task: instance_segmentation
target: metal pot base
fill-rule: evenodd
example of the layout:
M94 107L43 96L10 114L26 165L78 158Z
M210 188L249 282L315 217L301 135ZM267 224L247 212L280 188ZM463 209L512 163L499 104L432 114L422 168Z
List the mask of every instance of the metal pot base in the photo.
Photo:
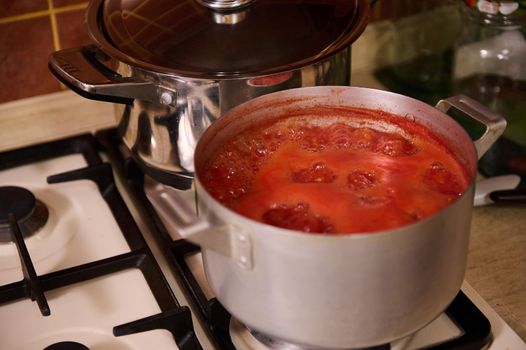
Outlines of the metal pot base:
M230 319L230 336L233 343L236 348L250 350L325 350L322 348L300 345L274 338L256 330L249 328L233 317ZM379 345L379 346L357 349L346 349L349 350L386 350L390 349L390 344Z

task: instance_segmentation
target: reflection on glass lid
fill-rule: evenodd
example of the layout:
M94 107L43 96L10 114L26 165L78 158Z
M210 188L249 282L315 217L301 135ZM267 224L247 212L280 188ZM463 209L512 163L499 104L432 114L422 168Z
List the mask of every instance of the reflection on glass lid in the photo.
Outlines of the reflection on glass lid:
M108 1L98 0L96 10L102 20L97 29L102 30L102 36L91 33L96 41L107 40L102 46L109 45L120 55L119 59L151 69L178 73L191 76L233 76L272 73L298 68L329 57L352 43L363 31L367 23L368 5L366 0L255 0L240 8L227 11L216 11L195 0L144 0Z

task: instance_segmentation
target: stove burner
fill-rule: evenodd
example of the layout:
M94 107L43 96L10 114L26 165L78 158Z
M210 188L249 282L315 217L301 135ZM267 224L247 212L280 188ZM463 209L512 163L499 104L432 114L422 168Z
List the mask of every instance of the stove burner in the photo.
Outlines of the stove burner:
M37 232L46 223L49 216L48 210L42 202L36 199L32 192L24 188L13 186L2 186L0 189L0 242L8 242L12 241L12 233L9 225L8 214L10 213L14 214L17 220L22 236L26 237Z
M63 342L59 342L48 346L43 350L89 350L89 348L82 344L75 342L69 341L65 341Z

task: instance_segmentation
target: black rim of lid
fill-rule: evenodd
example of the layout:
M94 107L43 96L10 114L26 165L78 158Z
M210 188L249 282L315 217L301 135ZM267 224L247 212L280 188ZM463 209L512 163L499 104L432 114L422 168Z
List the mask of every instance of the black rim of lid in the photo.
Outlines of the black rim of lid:
M351 22L348 26L349 30L341 35L328 48L317 54L289 63L258 69L235 72L212 72L182 69L161 65L145 61L132 56L121 50L111 43L104 29L104 22L103 5L105 0L94 0L90 2L86 15L86 19L90 36L101 49L111 57L129 65L145 70L166 74L173 74L185 77L204 79L212 79L216 80L236 78L254 77L268 75L290 71L304 67L328 59L337 53L348 47L362 34L368 22L369 12L369 6L367 0L356 0L354 15Z

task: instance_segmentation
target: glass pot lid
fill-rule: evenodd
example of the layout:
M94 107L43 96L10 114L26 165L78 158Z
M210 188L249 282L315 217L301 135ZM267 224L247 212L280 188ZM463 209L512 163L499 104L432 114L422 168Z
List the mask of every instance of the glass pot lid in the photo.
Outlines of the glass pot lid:
M95 0L90 3L87 16L91 37L110 55L126 63L159 72L202 78L224 78L271 74L305 66L327 58L348 46L358 38L367 25L369 9L367 0Z

